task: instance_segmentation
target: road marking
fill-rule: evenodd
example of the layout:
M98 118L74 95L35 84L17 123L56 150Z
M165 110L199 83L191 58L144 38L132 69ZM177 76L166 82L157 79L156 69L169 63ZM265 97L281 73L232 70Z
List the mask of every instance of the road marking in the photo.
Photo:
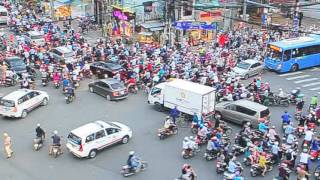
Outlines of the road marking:
M299 71L297 72L296 72L284 74L278 75L281 77L289 76L294 75L300 74L304 72Z
M319 79L317 78L310 78L308 79L307 79L296 81L293 82L298 84L299 83L300 83L312 81Z
M320 70L318 67L314 67L314 68L310 70L312 71L316 71Z
M298 76L287 78L285 79L290 80L300 79L312 76L310 75L300 75L302 76Z
M311 83L303 85L302 87L307 87L311 86L318 85L320 84L320 82L313 82L315 83Z
M320 87L315 87L317 88L308 89L313 91L317 90L320 90Z

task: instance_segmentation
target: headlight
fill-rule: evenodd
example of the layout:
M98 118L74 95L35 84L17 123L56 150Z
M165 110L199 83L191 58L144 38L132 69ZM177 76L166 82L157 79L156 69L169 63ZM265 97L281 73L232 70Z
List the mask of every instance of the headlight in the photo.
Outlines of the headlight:
M282 68L282 64L278 64L276 68L278 70Z
M317 177L318 175L319 177L319 173L318 173L313 174Z
M252 172L255 170L251 169L249 170Z

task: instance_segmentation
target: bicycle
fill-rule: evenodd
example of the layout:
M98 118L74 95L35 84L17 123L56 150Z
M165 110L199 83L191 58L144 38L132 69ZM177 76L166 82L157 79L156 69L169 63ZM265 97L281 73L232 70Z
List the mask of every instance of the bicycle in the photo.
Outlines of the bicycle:
M187 128L191 127L191 120L190 122L187 116L189 115L185 114L181 114L177 119L176 124L178 127L183 128Z

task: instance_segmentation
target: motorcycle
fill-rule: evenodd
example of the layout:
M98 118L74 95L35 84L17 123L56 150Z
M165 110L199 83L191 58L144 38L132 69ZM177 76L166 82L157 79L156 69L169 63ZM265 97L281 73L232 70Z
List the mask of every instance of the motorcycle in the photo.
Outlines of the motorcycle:
M177 134L178 133L178 129L176 125L172 125L171 129L164 128L158 129L158 135L160 139L161 140L162 140L167 137L173 135Z
M224 179L227 180L233 180L235 177L237 173L233 173L228 171L225 171L224 174ZM235 162L237 166L236 171L237 172L239 172L241 174L243 170L243 168L240 162Z
M48 155L52 155L55 159L56 158L60 155L63 153L62 152L61 147L56 145L52 145L51 149L52 147L52 151L51 154Z
M288 107L290 104L290 98L288 97L281 97L276 96L272 97L269 97L269 103L273 105L282 106Z
M227 169L227 164L225 162L221 162L219 159L216 163L216 170L217 174L220 174L226 171Z
M232 148L232 151L231 152L236 156L243 154L244 154L244 153L246 149L246 147L242 147L236 144L234 144Z
M58 81L54 81L54 87L57 89L59 89L60 85L60 82Z
M295 120L300 121L301 117L301 112L296 112L295 115Z
M259 166L259 164L255 164L251 166L250 173L252 177L255 177L259 175L262 175L263 171L262 167ZM269 172L272 171L273 167L272 166L269 161L268 163L267 161L266 167L267 165L267 171L265 172Z
M288 124L286 123L282 123L282 130L284 134L286 127L287 129Z
M222 152L218 151L214 151L213 150L205 152L204 157L207 161L209 161L213 159L215 159L220 156L220 153Z
M133 85L129 87L128 90L129 92L133 94L137 94L138 90L137 86L135 84L133 87Z
M181 152L183 158L186 159L188 159L192 157L197 153L200 151L199 147L196 143L193 148L192 148L190 152L186 152L186 151L187 150L183 149L182 154Z
M297 98L301 92L301 90L299 89L295 89L291 91L290 96L290 102L294 104L297 102Z
M36 137L33 142L33 146L35 151L37 151L41 149L42 148L44 139L40 137Z
M304 126L298 126L296 130L297 131L297 135L300 139L302 136L303 134L304 136Z
M48 82L48 78L44 77L41 78L42 82L42 86L44 87L47 86Z
M124 177L128 177L137 173L141 171L143 171L147 169L148 165L149 164L145 161L140 161L141 165L136 168L132 169L134 168L131 168L127 165L122 166L121 173Z
M70 94L66 93L66 95L65 99L67 104L71 103L72 101L73 103L74 97L74 96Z
M313 161L317 160L320 155L319 151L313 150L311 150L310 153L310 160Z
M226 125L227 124L223 121L220 121L220 128L222 129L224 134L228 136L230 136L233 130L230 126Z
M243 160L243 162L245 165L246 166L251 166L251 160L250 159L245 157Z

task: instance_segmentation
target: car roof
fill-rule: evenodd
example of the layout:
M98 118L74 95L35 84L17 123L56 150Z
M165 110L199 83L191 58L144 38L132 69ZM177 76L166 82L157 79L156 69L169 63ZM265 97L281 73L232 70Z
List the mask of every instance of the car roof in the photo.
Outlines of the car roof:
M66 47L61 46L56 48L55 49L63 53L65 53L74 52L72 50Z
M21 89L14 91L10 93L3 97L3 99L8 100L12 100L14 101L18 99L26 94L30 92L32 92L35 90L24 89Z
M108 84L120 83L121 82L117 80L112 78L108 78L106 79L102 79L98 80Z
M95 121L81 126L71 131L71 133L72 133L77 136L81 138L85 138L89 135L93 133L95 133L102 129L109 128L107 127L112 127L107 123L103 121Z
M255 102L250 101L245 99L240 99L242 100L238 100L231 103L232 104L243 106L248 108L251 109L258 111L264 110L269 108L265 106Z
M38 31L29 31L28 34L31 35L43 35Z
M13 60L22 60L20 57L16 56L12 56L10 57L6 57L5 60L10 60L8 61Z
M244 61L242 61L246 63L253 64L260 62L259 61L252 59L248 59Z
M3 6L0 6L0 11L6 11L7 13L7 9Z

